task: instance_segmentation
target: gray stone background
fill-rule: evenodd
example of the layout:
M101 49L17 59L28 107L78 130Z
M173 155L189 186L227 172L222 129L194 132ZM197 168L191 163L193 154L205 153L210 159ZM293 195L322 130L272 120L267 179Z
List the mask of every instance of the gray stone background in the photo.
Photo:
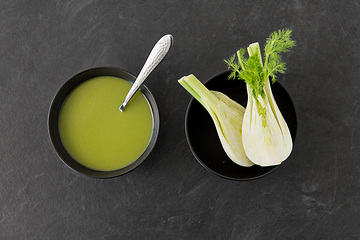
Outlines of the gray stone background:
M315 239L359 239L360 193L360 31L360 0L320 0L262 1L258 0L194 1L161 0L157 1L91 0L1 0L0 6L0 239L8 240L29 239ZM291 28L298 46L283 56L288 68L286 73L277 79L287 90L295 103L298 119L298 133L292 154L276 171L260 179L251 181L232 181L221 178L205 170L196 160L189 149L184 132L185 112L191 97L177 82L180 77L192 73L203 81L227 69L224 60L240 48L258 40L262 45L270 33L281 28ZM146 83L156 99L161 117L160 133L156 147L147 160L134 171L118 178L103 180L89 178L70 170L58 157L49 139L47 128L47 115L52 98L63 83L75 74L89 68L101 66L112 66L125 69L137 75L156 41L168 32L174 36L174 44L168 56L150 76Z

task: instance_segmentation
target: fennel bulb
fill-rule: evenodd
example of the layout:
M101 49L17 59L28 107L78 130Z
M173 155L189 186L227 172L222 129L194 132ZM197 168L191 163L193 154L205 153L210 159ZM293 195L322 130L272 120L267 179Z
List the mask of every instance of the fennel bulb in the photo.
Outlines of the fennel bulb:
M213 91L208 90L193 74L183 77L178 81L196 100L200 102L210 115L213 121L222 146L228 157L234 162L239 165L247 167L254 165L246 155L243 147L242 126L245 109L244 107L237 103L221 92Z
M260 48L258 43L250 44L247 50L250 57L246 60L244 56L245 50L241 49L236 53L240 63L234 63L235 56L226 61L232 70L230 78L237 78L245 80L248 94L248 100L244 116L242 128L242 134L244 150L249 159L254 163L261 166L266 166L277 165L289 157L293 146L291 135L288 127L277 105L272 93L269 78L270 76L275 82L275 74L279 72L284 73L285 69L285 63L281 62L280 52L286 52L291 47L295 46L295 41L290 39L291 30L285 30L280 30L271 34L267 41L265 48L264 65L262 60Z

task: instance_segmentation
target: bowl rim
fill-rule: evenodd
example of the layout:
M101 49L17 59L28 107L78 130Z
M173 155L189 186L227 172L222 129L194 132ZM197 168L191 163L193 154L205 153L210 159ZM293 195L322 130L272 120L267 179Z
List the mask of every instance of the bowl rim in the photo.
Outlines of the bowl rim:
M150 154L154 148L159 134L160 124L160 119L159 110L154 97L148 88L143 83L140 89L148 103L151 111L153 122L153 129L151 137L147 146L141 156L128 166L117 170L109 171L101 171L90 169L80 164L68 154L61 141L58 129L58 123L59 117L63 104L70 93L78 86L82 83L92 78L100 76L114 76L125 80L133 84L136 78L133 74L123 69L115 67L101 66L103 67L98 67L87 69L76 74L70 78L64 83L62 84L53 97L48 110L47 127L50 140L56 153L65 165L75 172L80 173L89 177L107 179L121 176L132 171L145 161L145 160ZM106 72L108 74L98 74Z

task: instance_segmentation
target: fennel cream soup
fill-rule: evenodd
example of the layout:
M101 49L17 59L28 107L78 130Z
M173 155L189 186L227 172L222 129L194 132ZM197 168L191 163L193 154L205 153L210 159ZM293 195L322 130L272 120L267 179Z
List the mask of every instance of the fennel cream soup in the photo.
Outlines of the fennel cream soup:
M81 84L72 91L66 100L62 108L59 119L59 129L61 140L66 150L77 162L86 167L94 170L103 171L111 171L120 169L129 165L142 155L149 143L152 135L153 124L152 113L148 101L139 90L134 96L123 112L118 109L132 85L127 81L116 77L104 76L88 80Z

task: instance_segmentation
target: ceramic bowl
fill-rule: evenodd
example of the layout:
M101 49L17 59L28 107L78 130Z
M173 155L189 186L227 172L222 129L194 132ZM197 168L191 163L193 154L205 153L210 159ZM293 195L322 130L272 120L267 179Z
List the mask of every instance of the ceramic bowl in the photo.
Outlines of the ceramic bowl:
M91 177L100 178L108 178L120 176L133 170L141 164L149 155L155 145L158 136L160 119L157 105L153 96L149 90L145 85L142 85L140 89L147 100L152 111L153 123L152 136L150 141L142 155L135 161L131 164L121 169L110 171L98 171L90 169L80 164L74 159L69 154L63 145L60 137L59 128L59 118L62 107L69 94L78 86L82 83L94 77L107 76L114 76L128 81L132 83L135 81L136 77L127 71L117 68L109 67L101 67L99 68L95 68L84 71L76 75L66 82L59 90L53 99L49 110L48 119L48 129L51 141L58 155L66 165L75 171Z
M193 98L190 102L186 111L185 126L186 137L190 148L194 156L202 166L211 172L223 178L234 180L246 180L255 179L269 174L281 165L266 167L262 167L255 165L251 167L243 167L236 164L228 157L223 149L215 129L215 126L209 114L201 104ZM203 84L210 90L215 90L223 93L246 108L247 98L246 84L243 81L237 80L228 80L229 71L227 71L211 78ZM293 141L295 141L297 126L297 120L295 108L292 100L289 94L279 82L270 85L271 86L274 97L283 116L289 127Z

